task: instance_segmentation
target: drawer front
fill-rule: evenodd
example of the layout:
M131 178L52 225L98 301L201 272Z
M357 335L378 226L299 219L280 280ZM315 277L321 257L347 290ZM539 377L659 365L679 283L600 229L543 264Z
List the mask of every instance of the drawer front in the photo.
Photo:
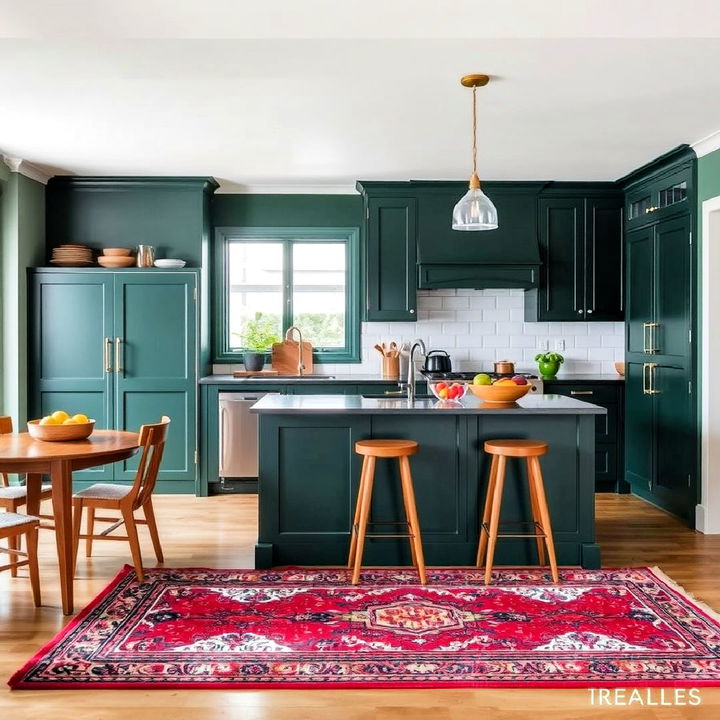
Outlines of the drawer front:
M600 405L604 405L608 403L618 403L620 389L617 383L569 383L546 381L544 384L544 392L572 397L576 399Z

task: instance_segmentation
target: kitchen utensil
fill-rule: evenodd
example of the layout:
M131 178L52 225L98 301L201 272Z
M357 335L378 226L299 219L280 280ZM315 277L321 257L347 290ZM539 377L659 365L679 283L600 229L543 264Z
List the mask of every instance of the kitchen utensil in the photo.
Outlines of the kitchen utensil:
M103 248L102 254L106 256L118 256L129 257L132 252L131 248Z
M625 363L623 362L615 362L614 365L615 368L617 373L621 376L625 377Z
M481 385L469 384L467 386L476 397L480 398L487 404L502 404L511 403L522 397L529 392L531 388L531 384L523 385Z
M64 425L40 425L38 420L31 420L27 422L28 432L35 439L46 441L60 442L78 440L84 440L92 434L94 428L95 420L91 419L88 423L79 423Z
M437 350L433 350L427 353L423 370L430 372L452 372L452 366L450 357L446 351Z
M102 255L97 258L99 266L110 268L116 268L129 267L135 265L135 259L131 257L119 256L106 256Z
M514 363L506 360L502 360L494 363L494 372L497 374L511 374L511 375L515 373L515 368Z
M281 342L272 345L272 353L271 366L273 370L277 370L279 374L288 375L298 375L298 342L290 339L286 338ZM302 363L304 366L303 375L310 375L313 371L313 348L311 342L303 341L302 346Z
M162 268L171 269L169 268L178 269L183 267L186 265L186 261L178 259L159 259L154 261L155 267Z
M137 250L137 267L152 267L155 259L155 247L148 245L138 245Z
M383 357L385 354L385 352L383 348L380 344L376 344L374 345L374 349L376 349Z

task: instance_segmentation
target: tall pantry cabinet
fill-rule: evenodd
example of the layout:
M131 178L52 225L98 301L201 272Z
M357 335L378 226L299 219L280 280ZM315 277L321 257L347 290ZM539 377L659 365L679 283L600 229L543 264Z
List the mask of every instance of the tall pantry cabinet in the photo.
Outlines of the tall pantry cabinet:
M42 269L31 272L32 314L30 407L37 418L59 408L71 413L83 412L96 420L96 429L138 430L143 423L157 422L163 414L170 416L172 423L158 479L158 490L166 492L193 492L196 475L196 408L198 323L197 306L198 271L64 269ZM77 472L74 478L78 485L99 481L133 481L138 456L121 463Z
M634 493L683 518L689 525L693 526L698 484L698 439L695 318L696 314L695 251L693 232L695 225L695 156L687 147L681 147L626 179L626 433L626 477Z

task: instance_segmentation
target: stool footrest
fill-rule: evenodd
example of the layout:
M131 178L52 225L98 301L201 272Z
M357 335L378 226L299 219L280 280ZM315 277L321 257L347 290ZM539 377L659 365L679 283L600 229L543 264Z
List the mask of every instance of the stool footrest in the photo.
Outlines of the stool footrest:
M517 538L528 537L545 538L547 535L542 527L539 523L525 522L521 521L517 523L504 523L504 525L519 524L523 524L534 525L537 532L533 533L498 533L496 537L506 537L504 538L513 537ZM489 524L484 522L481 525L481 531L485 531L489 537L490 533Z

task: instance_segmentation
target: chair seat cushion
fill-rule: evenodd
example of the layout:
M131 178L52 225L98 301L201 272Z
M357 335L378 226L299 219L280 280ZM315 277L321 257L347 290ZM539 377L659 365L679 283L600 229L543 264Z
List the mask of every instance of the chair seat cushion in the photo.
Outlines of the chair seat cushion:
M40 519L34 516L8 512L2 512L0 515L0 529L4 529L17 526L28 525L38 522Z
M80 498L105 499L122 499L132 490L132 486L98 483L75 493L73 497Z
M27 496L27 490L26 486L14 485L15 486L3 487L0 488L0 499L11 499L11 500L23 498ZM45 483L41 488L41 493L51 491L51 485Z

